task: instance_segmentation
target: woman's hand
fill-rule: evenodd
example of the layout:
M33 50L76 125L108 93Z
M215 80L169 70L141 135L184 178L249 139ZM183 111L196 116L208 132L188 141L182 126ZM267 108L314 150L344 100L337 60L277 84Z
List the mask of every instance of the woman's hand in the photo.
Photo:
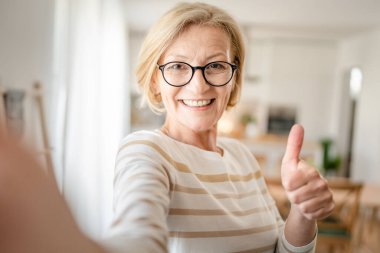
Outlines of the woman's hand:
M299 158L303 142L304 132L302 125L296 125L292 127L289 136L285 154L282 161L281 170L281 176L282 184L285 190L291 205L291 209L286 223L285 232L285 236L289 242L296 246L301 246L307 244L314 238L315 232L315 221L326 217L330 215L335 206L332 193L326 180L319 174L318 170Z
M53 179L48 177L42 165L37 162L34 152L21 145L17 139L5 135L0 130L0 236L0 252L13 252L46 253L54 252L59 253L64 253L68 252L77 253L87 252L92 253L104 253L105 251L98 245L81 232L74 219L64 199L60 194Z
M282 184L293 207L308 220L314 220L323 219L331 213L335 205L334 206L333 196L326 180L319 174L318 170L304 161L299 159L299 155L302 147L304 131L301 125L294 125L290 133L285 154L282 161L281 172Z

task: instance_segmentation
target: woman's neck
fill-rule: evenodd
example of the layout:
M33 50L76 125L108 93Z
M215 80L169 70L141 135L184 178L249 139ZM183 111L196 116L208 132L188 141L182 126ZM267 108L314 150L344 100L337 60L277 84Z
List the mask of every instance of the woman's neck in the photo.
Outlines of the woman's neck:
M195 131L191 129L184 127L178 128L180 127L172 127L168 124L164 124L161 128L161 131L166 135L178 141L191 145L198 147L198 148L219 153L223 156L223 150L216 145L217 127L215 126L211 129L203 131Z

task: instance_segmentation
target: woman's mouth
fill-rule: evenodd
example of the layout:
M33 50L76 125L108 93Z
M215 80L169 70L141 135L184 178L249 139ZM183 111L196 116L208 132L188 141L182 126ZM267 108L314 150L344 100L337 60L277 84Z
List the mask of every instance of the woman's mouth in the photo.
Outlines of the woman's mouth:
M207 106L214 102L215 99L211 99L195 100L189 99L186 99L182 100L183 103L188 106L193 107L200 107Z

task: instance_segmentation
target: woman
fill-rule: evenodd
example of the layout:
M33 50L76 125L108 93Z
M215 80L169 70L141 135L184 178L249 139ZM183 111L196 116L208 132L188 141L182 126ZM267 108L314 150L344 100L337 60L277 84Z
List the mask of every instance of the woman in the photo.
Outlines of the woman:
M154 112L166 112L165 122L161 128L153 131L141 131L130 134L123 141L117 157L115 181L115 217L110 233L108 244L108 248L124 247L139 252L240 252L313 252L316 239L316 219L326 217L333 209L332 195L325 181L316 170L298 159L303 139L303 128L296 124L290 134L287 148L282 165L282 181L292 206L285 225L280 216L273 200L269 194L257 163L244 146L235 140L217 137L217 124L224 111L236 104L241 89L244 64L244 47L240 31L235 21L224 10L200 3L178 5L163 16L149 32L142 47L137 72L138 81L145 100Z
M166 120L161 129L133 133L125 138L118 153L115 180L115 219L106 239L100 242L94 242L81 232L53 181L48 178L31 154L13 140L0 135L0 253L27 252L31 253L72 252L104 253L149 252L313 252L317 233L315 220L328 216L334 206L331 193L325 180L311 167L298 158L302 146L303 130L298 124L292 128L281 168L282 182L292 205L285 224L280 217L272 199L269 195L257 163L244 146L235 140L216 137L217 123L225 109L232 106L237 102L242 82L242 70L244 66L244 48L238 27L233 19L223 11L213 6L197 3L179 5L164 15L149 33L143 46L138 69L138 78L149 106L155 111L166 111Z

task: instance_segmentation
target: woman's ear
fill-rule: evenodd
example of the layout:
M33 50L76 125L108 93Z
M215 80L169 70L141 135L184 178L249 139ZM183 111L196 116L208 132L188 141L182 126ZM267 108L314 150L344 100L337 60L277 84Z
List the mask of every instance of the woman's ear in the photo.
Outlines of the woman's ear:
M153 96L158 97L160 95L161 91L160 92L159 78L157 74L157 71L152 77L151 88L150 86L151 92L155 95Z

